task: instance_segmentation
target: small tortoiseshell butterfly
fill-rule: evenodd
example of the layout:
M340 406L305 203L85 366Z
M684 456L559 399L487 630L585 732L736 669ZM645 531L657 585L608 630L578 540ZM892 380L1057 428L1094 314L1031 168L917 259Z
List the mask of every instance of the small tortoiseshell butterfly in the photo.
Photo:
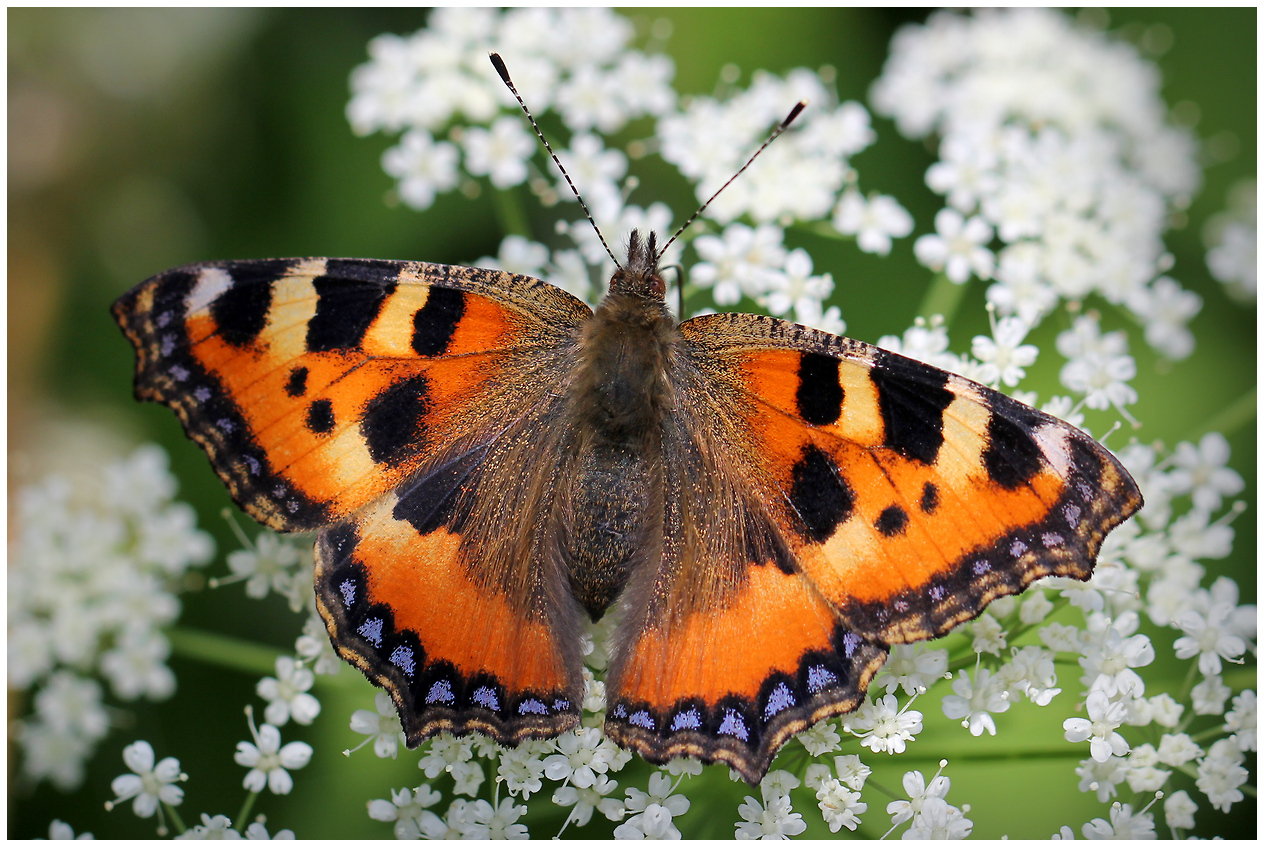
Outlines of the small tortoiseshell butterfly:
M682 754L726 763L753 785L793 733L857 707L892 645L936 637L1045 575L1089 579L1102 539L1142 504L1137 486L1116 458L1080 430L974 382L872 346L766 316L715 313L677 323L665 305L654 236L631 233L627 257L597 309L540 280L504 272L415 262L316 258L204 263L167 271L140 284L114 304L113 314L137 350L136 395L171 406L245 512L277 531L316 530L316 599L336 650L394 697L410 747L441 731L483 733L504 744L557 735L580 724L582 618L619 614L608 678L606 735L657 763Z

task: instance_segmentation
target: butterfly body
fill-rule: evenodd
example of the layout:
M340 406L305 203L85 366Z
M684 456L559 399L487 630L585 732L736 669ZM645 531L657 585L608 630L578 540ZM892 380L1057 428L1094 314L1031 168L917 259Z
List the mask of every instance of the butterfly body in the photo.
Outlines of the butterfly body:
M857 707L891 645L938 636L1050 573L1087 579L1104 535L1141 505L1137 487L1115 458L1078 430L975 383L871 346L768 317L721 313L677 323L666 307L652 239L632 236L626 261L597 310L538 280L501 272L421 263L324 259L212 263L176 269L146 281L115 303L114 315L138 350L137 395L172 406L241 506L259 521L281 531L316 529L316 601L337 651L393 695L410 746L441 731L484 733L504 743L554 735L580 724L583 620L615 617L604 731L654 762L685 754L727 763L753 784L794 732Z

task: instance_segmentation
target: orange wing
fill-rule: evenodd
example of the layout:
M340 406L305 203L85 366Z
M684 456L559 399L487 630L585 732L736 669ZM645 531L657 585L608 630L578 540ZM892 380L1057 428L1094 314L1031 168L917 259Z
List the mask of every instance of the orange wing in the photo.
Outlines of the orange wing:
M679 513L664 520L667 538L657 571L638 575L625 600L630 628L612 666L608 732L654 759L687 753L729 763L751 782L759 780L788 736L826 717L855 709L890 645L934 637L979 614L988 603L1050 573L1088 579L1103 537L1140 507L1139 490L1114 456L1080 431L977 384L876 348L771 318L725 314L697 318L681 325L682 351L673 373L681 432L664 436L669 503L680 502Z
M191 438L203 446L237 502L255 518L280 531L322 528L317 544L316 600L338 652L393 695L411 746L439 731L480 730L507 744L577 725L582 691L576 605L552 557L549 534L532 530L547 523L566 430L558 397L570 373L579 326L592 312L572 296L531 278L461 267L368 260L294 259L196 265L167 272L143 283L115 303L114 315L138 350L136 395L173 407Z
M457 456L375 501L350 520L322 531L316 546L316 590L318 607L341 655L390 692L398 708L410 747L442 730L460 734L477 730L511 746L526 737L550 737L578 725L583 692L579 630L580 607L569 593L547 517L555 495L554 483L565 454L551 442L565 433L558 425L561 400L540 404L493 442Z
M166 272L139 285L114 304L114 316L137 349L137 398L165 403L177 412L189 436L203 447L237 503L260 522L284 531L312 529L342 518L402 483L449 447L464 450L491 437L535 393L546 389L590 309L568 294L528 277L460 267L372 260L288 259L194 265Z

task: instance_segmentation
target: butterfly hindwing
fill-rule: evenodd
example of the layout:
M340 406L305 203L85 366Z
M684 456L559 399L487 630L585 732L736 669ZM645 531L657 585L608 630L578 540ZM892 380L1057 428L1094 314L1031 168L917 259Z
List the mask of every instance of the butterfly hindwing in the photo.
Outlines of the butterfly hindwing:
M608 683L607 734L656 762L682 754L727 763L751 783L758 782L778 750L790 736L827 717L857 708L868 684L886 657L885 645L864 639L851 630L803 574L765 505L738 462L741 447L729 438L723 394L709 406L679 400L673 420L664 426L663 540L654 557L631 578L623 604L623 636L613 657ZM698 397L697 391L724 390L684 358L675 369L678 397Z
M583 692L578 630L579 608L571 597L547 525L561 451L538 456L531 448L559 433L556 409L542 402L493 441L448 459L375 501L346 522L322 531L316 547L317 603L339 653L390 692L397 705L410 747L441 730L461 734L475 729L509 745L528 737L550 737L577 724Z
M993 598L1019 592L1041 576L1057 575L1088 579L1103 537L1140 507L1139 490L1116 458L1080 430L971 381L875 347L770 318L718 314L682 324L682 338L707 355L712 374L733 393L743 395L741 421L732 431L761 466L749 478L771 480L775 519L804 574L855 632L882 643L901 643L935 637L978 615Z
M256 519L278 530L314 529L342 518L398 485L429 462L440 448L478 443L546 379L590 310L570 295L533 279L500 272L441 265L370 260L287 259L194 265L169 271L142 283L114 304L114 315L138 350L137 397L162 402L175 409L190 437L202 445L236 501Z

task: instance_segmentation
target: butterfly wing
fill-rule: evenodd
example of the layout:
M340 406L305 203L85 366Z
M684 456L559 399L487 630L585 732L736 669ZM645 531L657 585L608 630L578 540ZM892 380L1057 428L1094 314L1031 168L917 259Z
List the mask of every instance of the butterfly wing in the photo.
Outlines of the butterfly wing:
M979 614L989 602L1051 574L1087 579L1104 536L1141 506L1138 489L1116 458L1079 430L982 386L877 348L771 318L725 313L682 323L677 405L691 435L673 435L677 454L698 456L713 489L699 493L697 468L678 481L685 537L666 543L658 570L627 595L632 624L612 670L610 731L653 757L687 753L729 762L752 783L762 777L778 747L792 734L822 718L855 708L889 645L934 637ZM691 607L684 595L707 598ZM725 567L703 567L717 558Z
M538 398L493 441L464 452L457 450L345 521L321 531L316 546L316 600L339 653L390 692L397 705L410 747L441 730L460 734L476 729L507 745L528 737L550 737L578 724L582 694L578 604L570 594L557 549L556 524L550 517L565 456L564 400Z
M551 539L533 528L546 523L556 471L547 458L566 455L553 442L564 434L558 398L573 356L579 326L592 312L569 294L530 278L492 271L419 263L324 259L202 264L169 271L143 283L115 303L114 315L138 351L136 395L173 407L191 438L203 446L237 502L256 519L278 530L321 529L317 542L317 602L338 652L392 693L411 745L440 730L482 730L507 744L532 735L551 735L577 722L582 686L575 606L546 552Z
M499 272L440 265L369 260L287 259L193 265L168 271L140 284L114 304L113 314L137 350L137 398L165 403L177 413L190 437L203 447L237 503L260 522L282 531L315 529L353 512L408 479L445 445L471 445L512 414L552 360L548 354L569 344L576 326L592 312L577 299L531 278Z

